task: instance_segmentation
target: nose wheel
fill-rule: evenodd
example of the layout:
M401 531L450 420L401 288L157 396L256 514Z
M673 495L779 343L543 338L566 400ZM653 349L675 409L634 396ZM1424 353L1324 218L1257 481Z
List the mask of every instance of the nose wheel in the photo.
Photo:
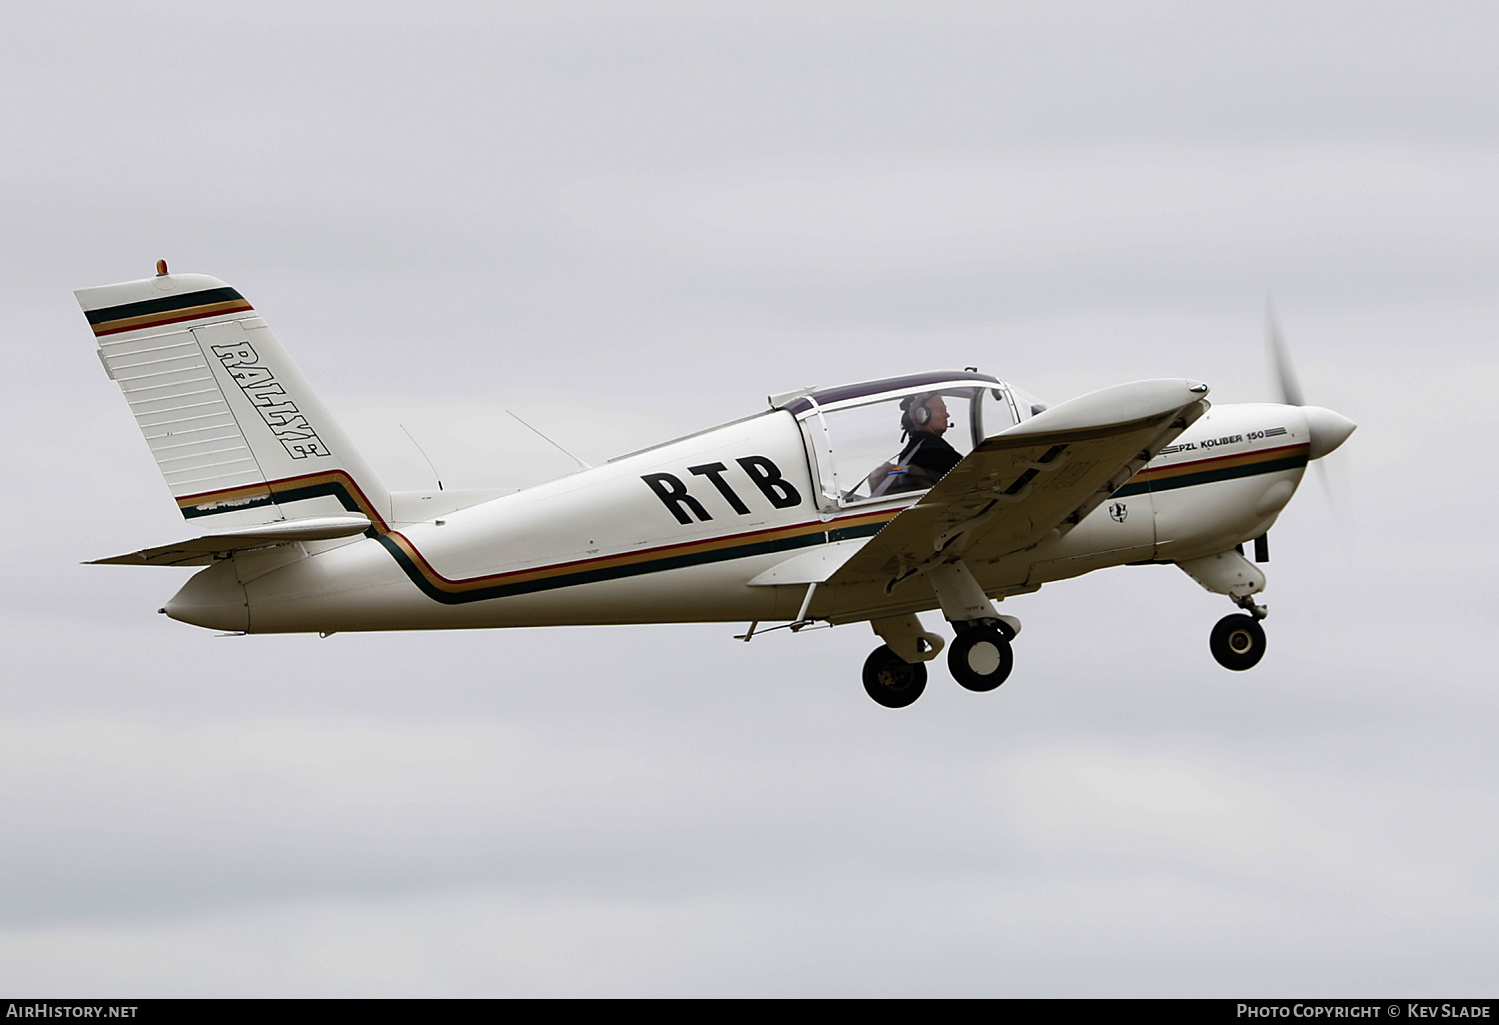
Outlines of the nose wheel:
M1267 645L1265 634L1257 618L1249 615L1236 614L1225 617L1216 624L1210 635L1210 648L1215 659L1225 668L1236 671L1246 670L1257 664L1264 655Z

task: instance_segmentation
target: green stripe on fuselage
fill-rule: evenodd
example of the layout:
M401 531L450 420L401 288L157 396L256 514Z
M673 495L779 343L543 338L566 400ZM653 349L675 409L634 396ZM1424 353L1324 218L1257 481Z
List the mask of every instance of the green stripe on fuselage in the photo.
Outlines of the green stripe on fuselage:
M1304 467L1308 461L1307 453L1303 452L1298 454L1270 460L1228 467L1210 468L1177 476L1126 484L1112 495L1115 499L1148 493L1158 493L1176 489Z
M724 547L707 551L667 556L643 562L568 572L545 578L455 592L446 591L434 585L400 546L386 535L378 535L377 539L390 553L412 582L428 597L445 604L460 604L561 588L799 549L826 543L828 534L820 532Z

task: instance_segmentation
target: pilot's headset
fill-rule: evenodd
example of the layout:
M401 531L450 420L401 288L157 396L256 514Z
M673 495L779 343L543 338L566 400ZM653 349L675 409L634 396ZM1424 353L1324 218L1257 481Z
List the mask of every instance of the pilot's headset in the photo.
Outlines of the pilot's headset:
M908 435L915 433L931 421L932 414L928 404L932 397L938 393L919 393L903 399L900 404L902 412L901 424L902 432Z

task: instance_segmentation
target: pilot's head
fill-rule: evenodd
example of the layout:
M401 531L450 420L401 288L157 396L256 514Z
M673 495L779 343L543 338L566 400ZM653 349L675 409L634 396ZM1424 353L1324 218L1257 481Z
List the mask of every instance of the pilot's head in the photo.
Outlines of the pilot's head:
M908 433L924 432L940 436L950 427L950 419L944 398L939 393L921 393L902 400L902 429Z

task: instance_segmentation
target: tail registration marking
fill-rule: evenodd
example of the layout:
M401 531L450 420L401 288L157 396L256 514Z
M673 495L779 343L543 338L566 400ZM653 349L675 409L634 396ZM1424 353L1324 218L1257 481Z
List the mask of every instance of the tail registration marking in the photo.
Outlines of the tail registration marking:
M322 457L331 455L330 451L269 369L260 363L260 358L248 340L224 345L213 345L211 349L293 459L302 459L312 456Z

